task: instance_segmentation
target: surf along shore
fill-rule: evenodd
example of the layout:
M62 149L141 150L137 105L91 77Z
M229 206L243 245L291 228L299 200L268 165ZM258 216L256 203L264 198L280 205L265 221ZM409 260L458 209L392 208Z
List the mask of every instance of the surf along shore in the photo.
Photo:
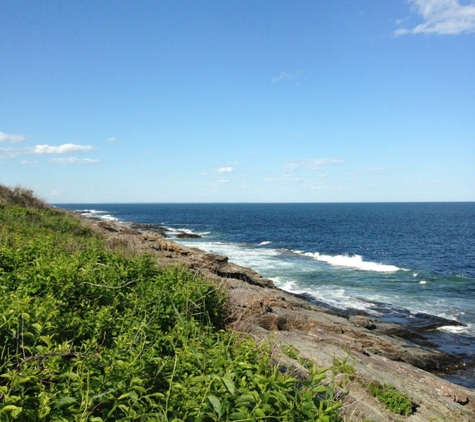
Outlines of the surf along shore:
M228 293L229 328L241 332L248 333L258 341L264 341L269 338L294 352L281 355L281 365L305 372L302 361L313 362L320 368L329 368L329 379L336 381L338 399L343 403L342 414L347 421L475 421L475 390L454 384L439 377L461 369L465 366L459 357L436 350L424 334L400 325L373 320L361 312L341 312L303 297L286 292L274 286L272 281L264 278L252 269L233 264L226 257L183 246L166 237L166 229L157 226L105 221L79 216L92 230L106 237L107 242L121 244L137 252L152 255L159 266L182 266L203 277L214 280L224 287ZM413 404L413 413L406 417L392 413L368 392L368 386L373 382L391 386L410 397ZM429 330L456 322L434 319L432 324L426 324L425 329ZM298 355L300 363L295 359L294 353Z

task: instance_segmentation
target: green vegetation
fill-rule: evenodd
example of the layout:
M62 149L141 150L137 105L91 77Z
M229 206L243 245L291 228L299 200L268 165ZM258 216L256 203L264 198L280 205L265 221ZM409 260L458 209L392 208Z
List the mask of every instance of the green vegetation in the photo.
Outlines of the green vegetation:
M298 349L294 346L290 344L283 344L281 348L283 353L287 355L289 357L293 359L298 359L299 355L299 353Z
M336 383L340 387L346 386L349 381L355 380L365 387L372 396L377 398L387 409L397 414L408 416L413 412L413 404L410 398L405 394L400 392L390 385L382 385L376 381L368 382L355 375L356 371L354 365L348 362L348 356L342 360L334 357L332 371L336 381L337 376L344 375L345 379Z
M413 404L411 400L407 395L402 393L398 391L393 387L388 385L382 385L376 382L371 382L368 387L368 390L371 395L377 398L380 402L384 404L386 408L390 410L395 413L406 416L412 413Z
M333 362L332 373L335 375L341 374L345 374L346 375L351 379L351 378L355 372L355 368L353 364L348 363L348 357L344 358L346 359L340 360L334 357Z
M0 186L0 420L5 421L227 421L338 421L339 403L333 399L331 389L323 384L324 372L313 367L306 379L297 379L276 365L270 347L258 346L249 338L235 335L223 329L225 317L225 294L211 283L181 268L165 269L156 266L149 256L127 256L107 249L102 239L83 227L77 218L46 206L29 191L19 188L13 190Z

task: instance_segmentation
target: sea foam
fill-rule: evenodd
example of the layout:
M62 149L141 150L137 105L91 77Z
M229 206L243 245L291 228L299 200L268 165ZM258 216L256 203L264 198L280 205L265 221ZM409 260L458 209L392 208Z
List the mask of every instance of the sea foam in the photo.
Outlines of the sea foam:
M391 265L368 261L363 260L362 256L358 255L329 255L321 254L318 252L313 253L304 253L304 255L311 257L319 261L328 263L333 266L353 268L358 270L382 272L395 272L403 269L397 266Z

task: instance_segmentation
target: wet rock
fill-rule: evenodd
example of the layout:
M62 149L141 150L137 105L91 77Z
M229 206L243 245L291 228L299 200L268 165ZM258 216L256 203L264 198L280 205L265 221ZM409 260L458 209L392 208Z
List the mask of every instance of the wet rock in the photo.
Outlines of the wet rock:
M201 238L201 236L197 234L184 232L180 232L175 236L178 238L182 239L186 239Z
M162 235L163 237L167 237L167 234L170 230L166 228L158 225L143 223L131 223L127 225L133 229L140 231L149 232L151 232Z

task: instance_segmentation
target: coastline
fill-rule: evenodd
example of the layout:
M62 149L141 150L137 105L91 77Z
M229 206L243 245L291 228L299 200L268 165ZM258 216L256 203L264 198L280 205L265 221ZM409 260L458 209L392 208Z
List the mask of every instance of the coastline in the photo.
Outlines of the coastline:
M315 363L318 367L331 368L336 360L352 362L359 379L376 380L384 384L389 384L408 395L416 406L416 411L406 419L413 421L438 420L455 420L468 421L475 420L475 390L456 385L433 374L447 374L462 368L464 363L452 355L433 350L423 336L396 324L373 320L361 312L342 312L312 301L308 298L283 291L253 270L230 263L226 257L183 246L167 238L157 229L135 226L131 224L108 222L82 217L83 221L95 231L104 235L109 244L122 245L137 253L147 253L153 256L159 265L170 266L183 266L204 277L213 279L228 290L229 311L232 317L230 328L239 331L247 332L259 340L271 338L280 343L290 345L299 351L300 356ZM358 382L349 380L344 387L345 393L342 398L345 414L378 421L391 421L393 417ZM298 364L283 357L283 363L298 368Z

